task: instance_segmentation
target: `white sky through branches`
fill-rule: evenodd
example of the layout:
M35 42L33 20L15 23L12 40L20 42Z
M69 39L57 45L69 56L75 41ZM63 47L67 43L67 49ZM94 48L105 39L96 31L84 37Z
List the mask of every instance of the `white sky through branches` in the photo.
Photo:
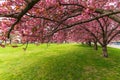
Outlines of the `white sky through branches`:
M8 0L0 0L0 4L1 4L4 2Z

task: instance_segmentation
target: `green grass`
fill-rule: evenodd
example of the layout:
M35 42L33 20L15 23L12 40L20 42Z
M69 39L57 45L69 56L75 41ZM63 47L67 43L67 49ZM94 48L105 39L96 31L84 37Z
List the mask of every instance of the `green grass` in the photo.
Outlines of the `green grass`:
M97 50L99 51L94 51L92 47L89 47L85 45L73 44L51 44L48 48L45 44L38 46L37 46L30 44L27 50L28 51L23 51L21 47L17 48L5 47L7 48L0 48L0 80L120 80L120 49L110 48L109 49L109 58L103 58L101 55L101 49Z

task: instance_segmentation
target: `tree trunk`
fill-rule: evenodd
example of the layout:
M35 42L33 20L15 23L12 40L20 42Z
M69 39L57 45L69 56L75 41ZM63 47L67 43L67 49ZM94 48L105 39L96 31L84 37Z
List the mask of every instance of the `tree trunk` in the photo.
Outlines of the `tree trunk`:
M5 39L5 46L7 42Z
M10 39L10 43L9 44L13 43L12 42L12 39L10 37L9 41Z
M91 41L89 41L85 43L89 46L93 46L91 44Z
M107 46L107 45L103 46L102 45L103 56L107 58L108 57Z
M91 43L91 42L90 40L88 45L91 46L92 46Z
M94 49L97 50L98 50L98 47L97 42L94 42Z
M82 45L84 45L84 42L81 42Z

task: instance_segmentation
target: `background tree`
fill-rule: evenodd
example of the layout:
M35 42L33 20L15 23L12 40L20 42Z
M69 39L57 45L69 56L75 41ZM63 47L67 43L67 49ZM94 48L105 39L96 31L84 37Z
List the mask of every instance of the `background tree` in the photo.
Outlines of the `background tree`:
M118 24L110 19L109 19L105 17L104 17L100 19L95 21L92 23L92 22L84 24L83 26L82 24L83 29L85 29L88 33L89 31L89 33L93 38L93 42L94 40L100 44L102 48L103 54L104 57L108 57L107 49L107 45L114 39L116 39L116 36L118 40L119 37L116 35L119 35L120 33L120 28L119 24Z

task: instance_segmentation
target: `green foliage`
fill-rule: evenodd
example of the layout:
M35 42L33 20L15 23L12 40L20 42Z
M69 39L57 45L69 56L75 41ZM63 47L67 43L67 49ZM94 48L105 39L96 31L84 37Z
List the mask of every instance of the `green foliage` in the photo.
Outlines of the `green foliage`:
M51 45L47 47L46 44L43 44L39 46L37 46L30 44L28 47L27 51L23 51L21 47L19 48L13 48L9 47L5 48L0 48L0 80L120 80L120 49L110 48L109 49L109 53L110 57L109 58L105 58L101 56L102 54L100 48L98 51L94 51L92 47L89 47L85 45L71 44L49 44Z

